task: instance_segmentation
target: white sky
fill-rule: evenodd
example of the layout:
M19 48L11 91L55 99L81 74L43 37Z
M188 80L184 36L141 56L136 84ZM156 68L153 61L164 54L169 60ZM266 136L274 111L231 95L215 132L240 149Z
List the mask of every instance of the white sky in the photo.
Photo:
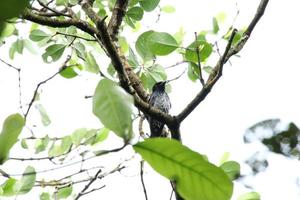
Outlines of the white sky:
M244 145L242 140L245 129L259 121L271 118L280 118L287 122L292 121L300 125L300 111L299 107L300 97L298 93L300 84L299 73L298 49L300 30L298 26L300 0L274 1L269 2L265 15L258 24L248 42L240 54L240 58L231 58L232 66L227 64L224 70L224 74L207 98L189 117L182 125L182 131L183 143L192 149L207 155L211 161L217 164L224 152L230 152L232 159L241 162L257 149ZM43 128L40 124L37 111L32 109L28 125L37 124L39 128L33 129L39 134L62 135L71 133L74 129L84 127L91 128L99 126L99 122L91 113L91 101L82 97L92 94L98 80L96 76L84 74L76 79L67 80L59 77L45 85L41 97L41 102L47 110L52 122L49 128ZM229 21L236 13L235 1L214 0L210 1L198 0L176 0L170 1L164 0L161 5L173 4L176 8L176 14L162 14L159 24L150 23L150 28L160 31L175 32L183 25L187 38L194 38L194 32L211 28L211 21L213 16L221 11L227 13ZM299 190L294 183L299 174L299 163L285 160L278 156L272 155L269 170L255 178L252 183L256 191L260 192L262 199L278 200L283 199L295 200L299 199ZM138 173L137 162L120 175L116 174L103 181L108 187L84 198L91 199L98 197L102 199L144 199ZM22 87L23 103L29 102L36 84L58 70L56 65L46 65L37 57L27 53L25 57L17 56L16 60L9 62L18 67L22 67ZM10 114L18 111L18 89L16 72L0 65L0 90L2 94L0 108L0 123ZM196 94L201 84L188 82L184 78L173 83L170 96L173 103L172 114L177 114ZM152 173L148 167L145 179L150 199L168 199L170 190L168 181L158 175ZM236 22L236 28L241 28L248 24L255 12L259 1L255 0L250 1L238 0L238 6L240 13ZM21 163L17 168L13 162L5 166L10 171L18 173L23 171ZM8 61L8 54L5 46L0 48L0 57ZM237 184L234 197L248 190ZM174 71L170 71L170 77L178 75L184 67L183 65ZM170 57L166 64L171 65L178 61ZM114 163L120 160L120 154L116 154ZM39 163L36 168L43 169L47 167ZM102 159L103 165L114 165ZM30 199L38 199L36 193L31 195ZM28 199L28 196L21 196L16 199ZM104 144L108 149L113 144ZM110 141L114 140L115 136L111 136ZM16 156L21 151L15 150ZM57 172L63 174L67 171ZM94 160L91 165L95 165ZM101 61L97 60L100 65Z

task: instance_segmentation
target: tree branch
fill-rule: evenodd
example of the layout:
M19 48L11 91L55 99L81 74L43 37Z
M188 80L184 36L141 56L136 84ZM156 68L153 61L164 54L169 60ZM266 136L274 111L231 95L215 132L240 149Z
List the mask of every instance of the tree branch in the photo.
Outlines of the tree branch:
M184 108L182 112L177 115L176 117L179 123L180 123L199 105L206 97L208 95L215 84L219 79L222 75L223 67L230 57L240 51L246 43L255 26L259 20L261 18L268 3L268 0L261 0L260 4L254 17L248 26L248 27L244 34L243 33L243 38L233 47L231 47L232 42L234 37L236 33L236 30L234 29L229 40L227 45L225 51L222 56L219 60L215 67L213 72L210 75L207 82L203 88L190 103Z
M89 34L93 37L97 32L97 30L86 22L79 19L73 19L75 18L69 19L61 19L48 17L39 15L32 12L28 9L25 9L22 14L21 18L43 25L57 28L61 28L66 27L75 26L81 30Z
M120 27L124 17L125 16L128 5L128 0L117 0L115 4L114 9L113 9L111 18L108 25L108 31L113 40L116 41L119 30Z

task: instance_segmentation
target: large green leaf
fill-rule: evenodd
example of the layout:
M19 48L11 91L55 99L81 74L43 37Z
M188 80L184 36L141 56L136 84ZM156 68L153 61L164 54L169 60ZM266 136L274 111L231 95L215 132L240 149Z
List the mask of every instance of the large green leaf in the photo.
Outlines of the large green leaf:
M148 38L148 44L151 51L154 55L158 55L162 56L167 55L174 51L174 50L178 48L178 45L175 39L169 33L163 32L154 32L150 34Z
M144 61L148 61L154 58L154 57L153 53L149 51L149 46L148 44L149 40L149 36L155 32L151 30L146 32L145 32L140 35L137 40L135 46L137 52L141 57Z
M161 0L143 0L139 2L141 6L145 11L149 12L155 9L158 5L160 1Z
M0 136L0 164L3 164L6 160L8 157L9 151L18 140L18 136L19 136L25 124L25 121L23 117L19 114L14 114L9 116L5 119Z
M147 139L143 142L137 143L133 148L159 173L167 178L176 182L177 190L182 197L187 200L227 200L231 197L233 189L233 185L223 170L210 163L200 154L191 150L177 141L171 139L161 138L157 138L153 139Z
M45 62L49 63L50 62L54 62L58 60L62 55L66 47L66 45L62 44L55 44L48 46L45 51L45 52L42 56L42 57L44 61ZM50 57L51 59L48 58Z
M93 96L93 113L97 116L104 126L111 130L121 137L127 141L131 139L132 135L132 109L133 101L132 97L125 92L118 84L108 79L102 79L97 86L95 92Z
M161 65L156 64L151 67L147 68L148 69L141 74L141 79L142 83L146 89L151 90L153 86L156 82L163 81L167 79L167 76L165 70Z

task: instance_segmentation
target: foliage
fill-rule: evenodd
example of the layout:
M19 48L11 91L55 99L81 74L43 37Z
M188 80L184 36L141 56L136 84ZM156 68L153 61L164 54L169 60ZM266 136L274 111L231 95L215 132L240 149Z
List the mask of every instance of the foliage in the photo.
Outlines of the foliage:
M45 160L58 166L40 172L29 165L25 170L20 180L0 169L0 173L5 179L0 188L0 196L15 196L28 193L34 187L52 187L50 192L45 190L39 194L41 200L77 198L102 188L91 188L92 183L121 170L126 167L122 162L110 171L102 172L102 166L83 167L87 160L120 151L130 145L161 175L172 181L176 194L188 200L204 199L209 200L226 200L231 198L233 191L233 181L240 177L240 164L224 158L220 166L212 164L207 157L196 152L185 146L172 135L173 139L163 138L147 139L143 140L134 133L137 129L143 138L143 126L137 127L136 122L138 118L142 121L144 116L152 115L165 122L172 133L179 132L180 123L184 120L150 108L146 100L155 82L176 80L182 75L170 80L167 71L168 67L162 64L172 56L180 59L179 64L187 63L187 77L193 82L200 80L203 86L201 92L204 96L194 100L200 102L193 108L193 102L184 109L192 111L207 95L222 73L222 67L226 62L220 55L217 43L227 44L231 52L238 53L245 43L243 39L246 29L236 30L225 25L225 14L221 13L212 18L212 28L196 33L194 39L186 39L184 29L180 28L177 33L164 32L150 28L144 32L140 31L144 17L150 13L158 12L158 21L161 14L175 13L175 8L171 5L160 5L160 0L103 1L75 0L39 0L35 1L23 0L4 1L0 2L0 47L8 40L10 59L14 60L17 55L23 55L25 50L39 55L46 64L53 63L59 70L38 83L28 104L23 104L21 92L21 68L17 68L3 61L7 65L17 71L19 76L19 101L21 114L9 115L4 122L0 137L0 164L5 164L6 160L25 161L38 161ZM65 81L74 81L79 76L83 76L87 74L100 78L92 96L92 112L100 121L97 128L74 127L73 132L54 136L42 133L33 134L30 115L34 107L39 114L42 127L47 130L55 119L49 116L45 107L39 100L41 87L59 75ZM53 177L51 181L39 178L39 173L53 171L57 169L72 166L81 162L80 170L62 178ZM107 141L110 131L123 140L122 147L103 150L102 142ZM26 158L10 157L10 151L18 141L24 151L34 154L33 157ZM270 139L263 142L278 151L279 144ZM259 195L250 192L239 199L259 199ZM31 137L20 136L25 123L31 133ZM127 29L138 34L133 40L125 34ZM28 35L21 34L23 26L30 27ZM74 189L76 184L82 184L83 188L80 192ZM225 50L223 57L234 55ZM292 134L284 133L282 137L286 138ZM79 180L73 177L78 176L85 177ZM293 133L299 129L294 126ZM236 45L241 48L232 50ZM216 55L220 60L215 62ZM64 63L58 67L59 62ZM92 172L96 172L93 177Z

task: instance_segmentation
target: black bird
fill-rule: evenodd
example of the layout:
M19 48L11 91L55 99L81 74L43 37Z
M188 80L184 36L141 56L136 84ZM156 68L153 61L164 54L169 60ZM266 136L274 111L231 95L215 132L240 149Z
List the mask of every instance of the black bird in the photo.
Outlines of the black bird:
M153 86L152 91L152 93L149 99L149 104L154 107L166 113L168 113L171 107L171 103L168 95L165 91L165 86L168 81L160 81L162 82L158 82ZM150 137L158 137L162 136L162 131L165 124L156 119L152 117L149 117L147 118L150 126L150 130L151 134Z

